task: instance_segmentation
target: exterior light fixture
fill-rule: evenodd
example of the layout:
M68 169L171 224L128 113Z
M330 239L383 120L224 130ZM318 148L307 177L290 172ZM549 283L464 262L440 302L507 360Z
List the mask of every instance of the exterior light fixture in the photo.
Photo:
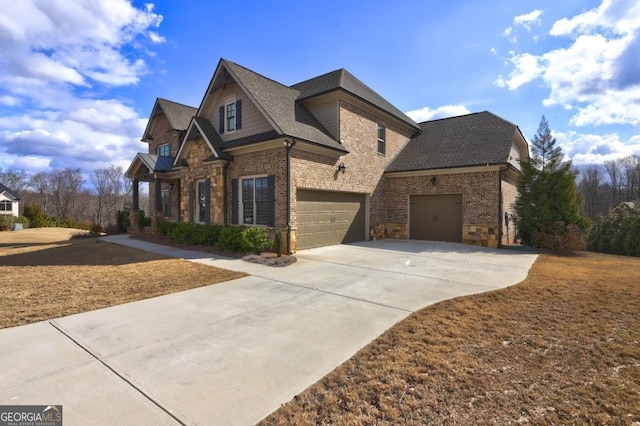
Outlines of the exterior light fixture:
M339 163L341 164L337 167L337 171L340 172L345 173L346 169L346 167L344 163Z
M430 180L431 183L434 187L437 183L437 178L436 176L432 176Z

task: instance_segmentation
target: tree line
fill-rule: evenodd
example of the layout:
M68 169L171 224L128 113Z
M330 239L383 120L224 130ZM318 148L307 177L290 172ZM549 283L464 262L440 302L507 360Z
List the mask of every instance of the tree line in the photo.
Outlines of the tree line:
M99 226L105 229L113 226L116 222L116 214L118 210L130 209L132 201L132 183L125 175L122 167L112 165L108 167L93 170L88 176L88 181L79 168L66 168L29 175L25 170L19 169L12 170L0 168L0 182L20 196L22 211L32 209L36 206L46 218L56 218L58 224L73 223L94 226ZM147 207L148 199L141 194L141 208Z

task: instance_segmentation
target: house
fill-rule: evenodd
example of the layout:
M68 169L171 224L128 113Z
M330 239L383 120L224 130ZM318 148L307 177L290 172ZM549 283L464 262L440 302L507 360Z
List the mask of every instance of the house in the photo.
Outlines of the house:
M282 231L289 251L340 243L382 238L427 239L458 242L496 247L507 242L506 222L516 195L515 183L519 174L519 160L528 161L528 145L517 126L487 112L418 124L343 68L290 86L284 85L225 59L220 59L198 109L157 98L142 139L149 144L148 153L138 153L125 174L134 182L134 216L138 208L138 190L140 182L149 182L152 223L160 219L267 227L273 233Z
M19 203L20 199L19 196L1 183L0 184L0 216L8 216L19 217Z

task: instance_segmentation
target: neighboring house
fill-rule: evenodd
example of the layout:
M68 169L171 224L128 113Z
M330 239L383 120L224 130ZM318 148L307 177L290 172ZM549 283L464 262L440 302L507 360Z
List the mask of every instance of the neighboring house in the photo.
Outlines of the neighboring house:
M142 139L149 144L149 153L138 153L126 173L134 182L134 216L138 205L138 182L149 182L152 223L160 219L268 227L272 233L283 231L289 251L340 243L380 238L405 238L451 241L497 247L500 242L506 243L505 213L509 213L516 194L515 182L519 173L519 160L528 161L528 146L518 127L488 112L418 124L344 69L339 70L290 86L283 85L227 60L221 59L197 109L162 99L157 100Z
M20 199L18 195L2 184L0 182L0 216L10 216L19 217L19 201Z

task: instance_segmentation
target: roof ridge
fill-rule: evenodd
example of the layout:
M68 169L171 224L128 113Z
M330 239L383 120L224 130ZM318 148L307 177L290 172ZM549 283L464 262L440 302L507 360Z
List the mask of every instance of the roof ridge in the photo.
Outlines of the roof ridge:
M296 90L291 87L284 84L276 80L269 77L267 77L259 73L244 66L229 60L222 58L221 57L221 61L225 63L232 64L242 69L258 76L266 80L270 81L290 90Z
M173 103L173 104L182 106L194 109L197 109L197 107L194 107L183 103L170 100L165 98L159 97L157 97L158 102L159 101L163 101Z

